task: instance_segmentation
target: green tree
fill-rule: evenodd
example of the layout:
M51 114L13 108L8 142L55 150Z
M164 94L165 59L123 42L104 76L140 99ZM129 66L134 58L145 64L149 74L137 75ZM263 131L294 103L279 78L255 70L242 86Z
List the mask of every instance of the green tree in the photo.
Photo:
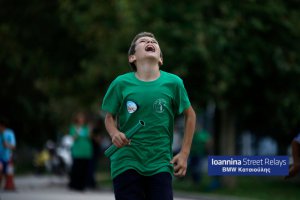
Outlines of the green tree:
M1 1L0 38L2 46L0 54L1 72L1 85L3 89L0 96L1 102L1 114L9 118L17 134L19 145L30 144L37 146L41 146L46 139L56 139L58 128L70 119L71 109L83 109L88 102L82 103L81 99L76 98L86 89L82 83L80 75L86 71L81 65L82 60L89 55L89 48L76 37L72 33L62 22L60 16L60 1L54 1L48 2L32 0L30 2L29 1ZM32 139L31 135L36 135L35 140Z
M115 76L130 70L127 60L127 51L132 38L137 32L146 31L154 32L159 41L163 52L164 62L163 69L180 75L184 80L192 101L196 109L204 108L212 102L216 105L220 120L217 136L219 140L219 149L221 154L235 154L235 147L236 132L247 128L258 133L271 133L282 141L289 129L297 124L300 118L299 91L300 85L298 78L300 73L299 60L299 3L294 0L257 1L253 0L234 2L225 0L217 1L161 1L157 0L147 1L133 1L125 0L113 1L81 0L39 1L35 0L25 1L0 1L0 64L2 89L0 93L1 111L10 118L19 130L20 137L24 139L24 143L33 143L26 135L38 134L39 141L55 136L57 128L68 123L70 115L78 110L99 111L102 97L108 85Z

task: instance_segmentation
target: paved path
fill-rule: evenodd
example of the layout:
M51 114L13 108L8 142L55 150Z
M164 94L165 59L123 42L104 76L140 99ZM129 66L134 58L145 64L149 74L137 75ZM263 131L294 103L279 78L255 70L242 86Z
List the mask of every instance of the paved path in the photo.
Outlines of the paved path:
M92 191L78 192L67 189L67 181L66 177L48 176L39 176L29 175L15 178L15 182L17 189L16 191L12 192L0 190L0 200L114 200L114 196L111 189L108 188L106 189ZM236 200L240 200L240 198L227 197L221 196L201 194L194 195L181 193L175 193L175 197L174 200Z

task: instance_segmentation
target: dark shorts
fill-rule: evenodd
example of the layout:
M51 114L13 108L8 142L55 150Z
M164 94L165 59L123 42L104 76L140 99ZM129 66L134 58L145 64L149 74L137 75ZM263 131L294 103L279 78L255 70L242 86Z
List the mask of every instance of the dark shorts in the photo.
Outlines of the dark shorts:
M150 176L144 176L140 174L134 170L127 170L113 179L114 192L116 200L169 200L173 200L172 177L170 173L164 172L160 173Z
M6 161L0 160L0 162L2 166L2 170L0 174L2 173L3 174L7 174L7 168L8 162Z

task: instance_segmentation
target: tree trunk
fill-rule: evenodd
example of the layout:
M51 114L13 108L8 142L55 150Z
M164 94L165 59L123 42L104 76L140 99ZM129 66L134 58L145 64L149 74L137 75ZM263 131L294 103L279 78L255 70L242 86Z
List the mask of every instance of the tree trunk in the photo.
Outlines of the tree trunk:
M226 109L222 109L220 112L220 138L219 145L220 155L228 156L235 155L236 148L236 144L235 135L236 135L235 118L234 113L233 113ZM223 185L230 188L234 188L236 185L236 177L232 176L223 176L222 179L222 185Z

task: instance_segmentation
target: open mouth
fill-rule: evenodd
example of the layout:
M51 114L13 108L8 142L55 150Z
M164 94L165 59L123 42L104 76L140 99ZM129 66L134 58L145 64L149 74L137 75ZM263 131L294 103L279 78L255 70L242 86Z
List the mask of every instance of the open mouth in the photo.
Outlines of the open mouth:
M155 47L152 45L148 45L145 47L145 51L150 52L155 52Z

